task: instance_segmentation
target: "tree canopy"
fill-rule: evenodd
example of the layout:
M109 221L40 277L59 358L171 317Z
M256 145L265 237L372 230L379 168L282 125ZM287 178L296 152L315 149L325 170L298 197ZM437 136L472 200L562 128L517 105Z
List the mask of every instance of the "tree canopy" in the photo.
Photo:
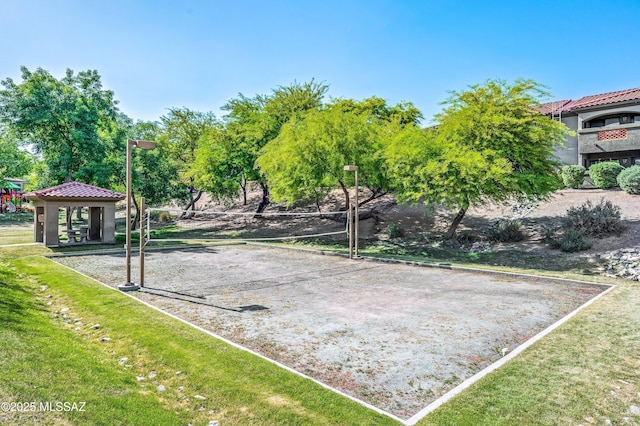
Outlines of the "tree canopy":
M255 180L262 187L263 196L256 212L261 212L269 205L269 184L266 178L256 164L264 146L271 141L278 137L284 124L321 107L323 103L323 99L328 89L327 85L313 81L303 83L294 83L288 86L281 86L273 90L270 95L257 95L253 98L248 98L241 94L227 103L222 109L228 111L226 118L227 135L241 154L234 157L239 160L243 175L245 179Z
M196 186L196 180L192 170L196 165L196 153L202 136L213 129L217 129L222 126L213 113L194 111L187 108L174 108L169 110L169 113L161 118L161 130L157 140L161 150L171 159L178 173L179 178L183 185L183 191L190 200L184 210L195 209L196 204L202 195L203 189Z
M97 71L83 71L76 74L69 69L60 81L41 68L31 73L26 67L22 67L22 83L17 84L10 78L1 82L5 89L0 91L0 120L20 142L33 146L42 155L48 170L48 174L53 183L60 183L75 179L104 186L111 173L105 173L102 167L104 158L112 149L100 135L101 130L109 128L115 119L117 110L112 91L102 89L100 77Z
M35 160L31 154L20 146L19 142L10 136L0 128L0 178L7 177L21 178L28 175L33 165Z
M386 193L390 186L382 151L385 141L406 124L416 122L421 116L418 110L409 103L389 107L383 99L372 97L362 101L346 100L337 100L321 109L311 110L306 114L293 119L282 127L279 136L264 147L257 163L261 170L269 179L274 200L290 205L296 202L313 201L317 203L335 188L341 188L345 196L345 206L349 206L349 194L347 189L353 182L353 175L342 170L346 164L358 164L361 170L360 177L362 185L370 189L370 197L365 202Z
M566 126L539 113L536 108L546 93L539 84L531 80L518 80L512 85L500 80L489 80L486 84L473 86L463 92L452 92L442 113L436 116L436 127L424 131L408 126L387 148L386 157L396 184L396 192L401 199L412 202L442 203L458 210L446 236L451 239L469 207L492 201L501 203L507 200L542 199L561 186L556 164L552 156L554 146L562 143L568 133Z

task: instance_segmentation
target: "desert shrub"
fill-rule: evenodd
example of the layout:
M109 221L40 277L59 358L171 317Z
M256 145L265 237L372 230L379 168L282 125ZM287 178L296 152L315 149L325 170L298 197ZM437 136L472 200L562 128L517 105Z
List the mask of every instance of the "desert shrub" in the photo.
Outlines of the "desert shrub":
M580 165L569 165L562 167L561 175L563 183L566 188L578 188L583 183L586 171L584 167Z
M589 171L590 176L596 186L596 187L605 189L614 187L618 184L616 178L624 168L618 162L610 161L608 162L602 162L590 166Z
M600 236L619 233L622 227L620 207L614 205L609 201L602 199L597 205L593 205L590 200L578 207L572 207L567 210L567 215L562 221L565 228L582 230L585 234L593 236Z
M559 249L565 252L575 252L589 249L590 245L583 230L575 228L569 228L564 230L559 236L555 230L547 230L544 237L546 242L554 249Z
M621 171L617 178L617 181L620 187L626 192L630 194L640 194L640 166L635 165Z
M520 221L512 219L498 219L488 230L488 236L492 241L503 242L517 242L525 239L525 234L522 228L522 225Z
M402 226L395 222L391 222L388 227L387 230L387 234L389 238L399 238L404 236L404 229Z
M168 222L172 220L173 220L173 218L169 212L165 211L161 211L160 213L159 211L158 220L161 222Z
M151 220L157 222L167 222L172 220L172 217L168 211L152 210L150 212L149 210L150 218Z

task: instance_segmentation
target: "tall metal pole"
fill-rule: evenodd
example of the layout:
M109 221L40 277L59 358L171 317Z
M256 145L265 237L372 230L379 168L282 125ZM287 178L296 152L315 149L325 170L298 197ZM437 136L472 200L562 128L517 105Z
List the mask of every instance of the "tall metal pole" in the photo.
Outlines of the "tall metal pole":
M127 139L126 156L126 232L126 281L125 285L133 285L131 281L131 210L132 188L132 146L135 142L133 140Z
M139 272L140 274L139 281L139 285L141 288L144 287L144 265L145 231L146 214L145 197L141 197L140 208L140 230L139 253L139 264L140 268Z
M343 168L344 171L355 171L355 208L353 209L355 212L355 220L350 216L350 230L352 225L355 227L355 255L356 259L359 256L358 251L358 240L359 218L359 203L358 199L359 189L359 167L354 165L345 165ZM350 258L352 257L351 248L351 237L352 233L350 231ZM353 203L349 202L349 211L351 216L352 209L351 208L352 204Z
M131 213L132 191L132 148L135 147L141 149L155 149L156 143L151 141L127 139L126 156L126 243L126 283L117 287L123 291L139 290L140 286L136 285L131 282ZM141 241L143 238L143 229L141 229ZM142 272L141 270L141 279L143 279ZM144 206L144 201L142 203Z
M355 173L355 191L356 189L355 198L355 257L358 258L359 254L358 247L359 249L359 240L358 236L359 228L359 200L358 196L359 192L359 178L358 174L359 170L356 166Z
M350 204L348 209L347 220L348 231L349 243L349 259L353 259L353 206Z
M137 142L127 138L126 155L126 216L125 220L126 232L125 248L126 254L126 283L118 286L118 289L122 291L129 291L138 290L140 287L131 282L131 211L132 189L132 148Z

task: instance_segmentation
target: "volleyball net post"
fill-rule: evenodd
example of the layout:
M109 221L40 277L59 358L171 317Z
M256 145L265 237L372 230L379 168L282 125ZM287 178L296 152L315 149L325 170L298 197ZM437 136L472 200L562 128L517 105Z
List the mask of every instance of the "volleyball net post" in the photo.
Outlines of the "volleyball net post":
M140 206L139 240L139 285L141 288L144 287L144 270L145 272L144 263L145 258L144 255L144 250L148 237L147 233L148 227L148 221L146 213L145 197L141 197Z

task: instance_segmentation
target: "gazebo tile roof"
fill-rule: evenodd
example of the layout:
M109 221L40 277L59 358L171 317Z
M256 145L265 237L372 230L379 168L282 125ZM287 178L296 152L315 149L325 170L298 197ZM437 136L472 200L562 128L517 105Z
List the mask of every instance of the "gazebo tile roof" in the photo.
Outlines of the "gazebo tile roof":
M79 182L70 182L56 186L36 191L32 194L40 198L60 198L79 199L86 198L122 200L127 195L106 189Z

